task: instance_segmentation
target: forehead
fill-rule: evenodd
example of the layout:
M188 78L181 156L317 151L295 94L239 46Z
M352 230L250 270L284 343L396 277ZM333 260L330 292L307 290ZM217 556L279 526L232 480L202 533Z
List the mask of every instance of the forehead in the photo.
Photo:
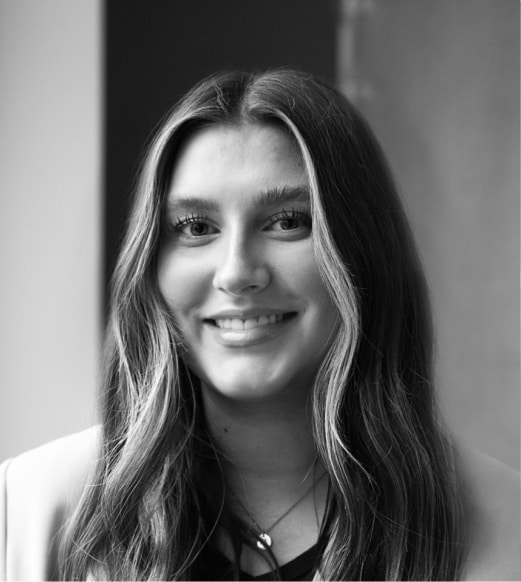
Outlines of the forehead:
M168 194L169 198L195 193L200 194L218 189L225 190L229 188L255 188L260 189L307 185L307 176L301 154L293 139L286 130L275 125L260 123L245 123L240 125L215 125L199 129L182 143L175 158Z

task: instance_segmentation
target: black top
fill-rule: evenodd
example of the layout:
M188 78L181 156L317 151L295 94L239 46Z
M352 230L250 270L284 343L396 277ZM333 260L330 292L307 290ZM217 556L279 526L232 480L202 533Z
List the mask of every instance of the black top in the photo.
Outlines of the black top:
M253 576L241 570L239 573L239 579L247 581L268 581L272 580L295 581L311 581L314 577L317 565L318 551L318 544L316 544L289 562L279 567L280 578L275 570L258 576ZM221 554L216 554L213 561L215 580L228 580L233 579L233 567L230 561Z

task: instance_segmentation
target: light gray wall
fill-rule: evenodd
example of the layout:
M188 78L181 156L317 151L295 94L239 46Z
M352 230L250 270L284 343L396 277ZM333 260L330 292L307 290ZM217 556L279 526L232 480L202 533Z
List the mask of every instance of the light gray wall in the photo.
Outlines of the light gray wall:
M90 425L95 421L94 391L97 378L100 312L100 201L101 111L101 4L99 0L0 0L0 410L0 459Z
M339 77L374 127L389 158L414 227L432 291L438 339L438 382L446 417L455 432L470 443L514 467L519 467L519 162L519 2L515 0L350 0L344 3L344 25L340 32Z

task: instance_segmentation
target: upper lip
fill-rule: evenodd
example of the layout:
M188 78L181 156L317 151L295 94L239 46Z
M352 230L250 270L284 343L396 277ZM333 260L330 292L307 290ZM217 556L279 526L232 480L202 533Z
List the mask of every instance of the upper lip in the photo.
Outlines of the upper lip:
M210 319L214 320L221 319L234 319L232 318L244 319L257 318L261 316L277 315L281 315L295 312L295 310L287 309L281 309L269 307L254 307L256 308L240 309L226 309L211 314L203 319Z

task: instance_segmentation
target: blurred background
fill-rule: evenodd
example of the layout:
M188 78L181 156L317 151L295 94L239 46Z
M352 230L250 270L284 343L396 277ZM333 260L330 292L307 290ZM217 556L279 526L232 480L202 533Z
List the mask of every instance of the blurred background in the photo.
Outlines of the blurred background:
M200 78L219 69L261 69L283 65L304 69L337 82L368 119L388 155L415 232L430 284L436 320L439 394L445 415L453 431L473 446L519 469L519 85L520 79L519 4L517 0L244 0L77 0L0 0L0 460L96 423L96 391L107 283L122 235L134 175L147 138L173 103Z

